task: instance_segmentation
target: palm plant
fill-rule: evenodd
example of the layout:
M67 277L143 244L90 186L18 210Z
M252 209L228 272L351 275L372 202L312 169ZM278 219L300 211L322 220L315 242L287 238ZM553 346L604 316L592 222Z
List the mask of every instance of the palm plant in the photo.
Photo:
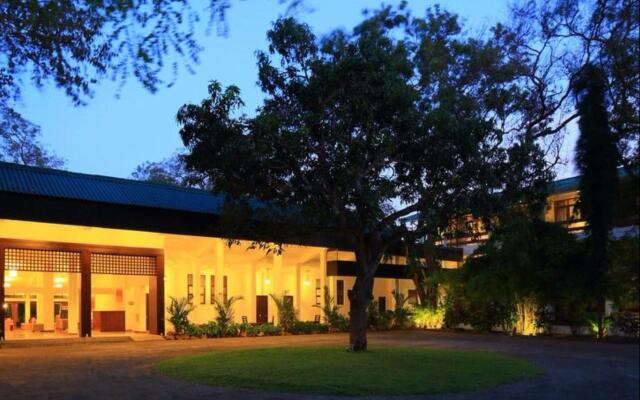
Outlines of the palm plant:
M214 307L217 313L216 321L220 329L223 334L227 332L234 319L234 314L233 305L238 301L244 299L240 296L232 296L222 301L214 298Z
M289 298L284 295L278 296L273 294L269 294L275 303L278 311L278 318L279 324L285 332L289 332L291 328L297 319L296 312L293 303L290 298Z
M392 294L394 301L395 306L393 312L394 323L396 327L407 327L410 321L410 310L406 306L407 301L408 303L409 298L402 293L394 290Z
M195 307L189 303L188 299L184 297L177 299L173 297L170 297L170 304L167 310L170 316L168 320L174 327L175 332L178 336L184 334L189 325L189 321L188 316L193 311Z
M320 308L323 314L324 319L332 328L341 330L342 325L345 318L340 314L339 309L340 307L335 303L335 299L330 295L328 287L324 286L323 305L313 305L317 308Z

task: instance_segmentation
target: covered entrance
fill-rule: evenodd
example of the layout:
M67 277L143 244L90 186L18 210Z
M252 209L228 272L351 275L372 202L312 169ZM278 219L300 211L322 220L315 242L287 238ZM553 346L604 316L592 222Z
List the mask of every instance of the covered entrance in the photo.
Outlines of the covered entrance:
M0 322L0 340L77 337L88 337L95 335L142 333L164 334L164 260L163 251L157 249L99 246L79 244L0 239Z

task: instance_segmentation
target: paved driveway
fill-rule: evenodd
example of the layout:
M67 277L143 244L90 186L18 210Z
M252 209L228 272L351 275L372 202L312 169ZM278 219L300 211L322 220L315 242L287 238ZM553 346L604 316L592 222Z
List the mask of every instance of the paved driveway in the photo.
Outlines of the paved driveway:
M327 396L303 396L204 386L175 381L153 373L150 367L158 360L182 354L188 354L214 350L270 346L285 346L311 344L345 344L347 339L346 335L325 335L174 341L123 342L117 343L84 343L60 346L0 349L0 399L98 399L258 399L332 399ZM617 344L543 338L529 338L459 333L409 331L370 334L371 344L423 347L478 349L503 352L525 357L542 366L548 372L542 378L500 386L490 390L465 394L412 398L439 399L639 399L639 346L634 344Z

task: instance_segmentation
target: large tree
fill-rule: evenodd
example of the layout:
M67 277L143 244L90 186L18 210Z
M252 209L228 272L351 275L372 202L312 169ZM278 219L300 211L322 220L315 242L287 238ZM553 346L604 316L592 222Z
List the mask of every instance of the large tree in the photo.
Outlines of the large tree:
M623 165L629 174L636 176L640 162L640 68L640 3L635 0L523 0L515 3L503 37L504 45L514 49L512 54L526 66L520 82L529 90L529 106L526 112L529 116L523 119L519 129L541 138L564 132L580 115L576 98L572 94L572 85L580 77L583 67L590 64L599 68L602 75L604 106L609 115L610 128L618 150L618 165Z
M606 86L603 72L599 67L589 64L584 66L573 86L578 105L580 134L576 147L576 162L581 173L580 184L580 199L578 205L583 216L587 221L587 249L589 256L584 270L591 279L591 286L598 299L599 337L603 336L603 323L607 280L609 232L612 226L618 186L618 175L617 171L618 151L609 123L605 94Z
M26 81L38 88L49 82L62 90L77 105L82 105L92 96L94 87L103 79L111 79L122 84L132 76L147 89L154 93L160 86L172 84L180 67L190 71L198 60L198 54L203 49L196 39L199 22L208 20L206 27L217 26L221 34L226 32L225 17L234 0L205 0L196 5L187 0L101 0L4 0L0 2L0 121L3 125L3 139L12 134L4 127L28 124L35 129L15 108L15 102L21 98L21 91ZM299 6L303 0L279 0L292 8ZM20 155L8 154L7 158L20 158Z
M59 168L64 166L65 161L47 149L44 144L40 142L40 128L26 120L12 110L5 110L9 118L0 118L0 161L4 161L34 166L54 168Z
M375 273L383 257L402 242L410 243L445 228L453 217L487 210L495 191L504 189L507 181L518 187L532 182L502 179L516 171L527 178L529 156L539 151L529 140L508 136L503 128L522 97L512 80L519 65L510 62L494 36L483 39L465 37L457 17L439 9L429 10L425 18L413 18L401 8L381 8L349 32L338 30L318 40L308 26L290 18L278 20L268 33L269 51L257 53L259 84L267 97L253 118L239 113L243 104L238 88L211 83L208 97L199 104L185 104L178 112L182 140L189 150L186 165L209 176L214 187L227 195L228 203L248 212L257 204L270 205L280 219L280 227L272 232L300 242L306 232L300 226L329 230L331 238L349 246L355 253L358 266L357 278L350 294L350 350L366 351L366 309L371 300ZM420 216L409 227L402 219L417 212Z

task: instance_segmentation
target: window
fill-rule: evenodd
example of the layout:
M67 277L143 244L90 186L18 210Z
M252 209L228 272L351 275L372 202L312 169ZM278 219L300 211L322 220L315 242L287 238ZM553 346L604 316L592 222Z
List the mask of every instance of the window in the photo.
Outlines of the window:
M206 275L200 275L200 304L206 304Z
M194 295L193 292L193 274L188 274L187 277L187 297L189 304L192 304Z
M336 285L337 283L337 290L336 299L337 305L343 305L344 303L344 281L342 280L337 280Z
M223 295L223 301L226 302L228 298L228 281L227 276L223 276L223 292L222 297Z
M321 290L321 281L320 279L316 279L315 291L315 295L316 299L315 298L315 303L317 306L321 305L321 295L322 297Z
M216 288L215 275L211 275L210 278L210 304L215 304L216 294Z
M560 200L554 202L554 222L566 222L571 220L578 216L576 212L575 207L577 199L575 198L569 198L571 199Z

